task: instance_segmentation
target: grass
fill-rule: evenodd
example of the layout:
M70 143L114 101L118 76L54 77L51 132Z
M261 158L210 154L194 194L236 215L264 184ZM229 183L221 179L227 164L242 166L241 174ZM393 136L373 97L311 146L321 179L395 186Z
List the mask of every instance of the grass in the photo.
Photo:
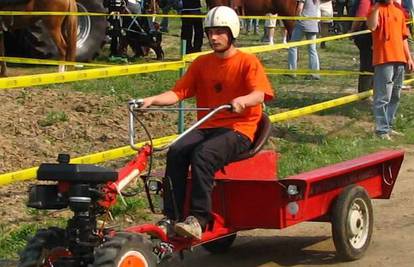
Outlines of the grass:
M278 140L278 152L282 155L278 165L279 167L279 177L283 178L306 171L314 169L354 158L377 150L393 144L385 144L382 140L371 138L361 138L357 137L349 139L336 137L332 138L325 138L322 135L317 142L310 142L298 140L297 142L287 141L282 139Z
M373 124L370 106L363 103L354 103L324 111L312 116L297 119L275 125L275 132L269 143L282 155L278 163L279 177L285 177L359 156L382 148L403 146L407 144L414 144L414 95L408 93L403 95L401 105L395 125L396 129L405 133L405 137L388 142L373 138L372 130ZM281 111L294 109L329 100L356 92L357 76L322 76L321 81L306 81L300 76L296 79L291 79L281 75L270 75L269 78L277 94L277 99L268 105L270 113L274 114ZM125 103L127 99L147 96L162 92L172 87L178 76L178 72L172 71L161 72L71 83L43 86L67 91L75 90L93 94L110 95L114 97L114 104ZM326 50L318 49L322 69L329 70L358 70L357 50L350 40L328 42ZM5 225L0 226L0 258L15 258L19 250L23 248L27 238L35 232L38 228L50 225L64 225L63 221L47 219L45 223L25 223L10 232L9 227ZM127 199L128 203L127 208L119 203L113 208L112 213L117 219L132 215L132 221L146 220L150 218L145 208L147 204L141 197ZM175 60L179 58L179 21L170 19L170 34L164 36L164 47L167 60ZM267 68L287 68L287 50L280 50L257 55ZM64 113L54 112L47 115L42 122L43 126L51 125L67 119ZM242 46L260 45L260 35L246 35L242 34L238 43ZM307 69L307 56L306 47L299 47L299 53L300 57L299 68ZM99 57L99 61L105 62L107 47L103 54ZM23 103L29 96L23 93L21 98ZM40 216L36 212L32 211L34 216ZM338 123L337 118L344 122ZM204 49L208 47L205 42ZM148 61L144 58L141 62ZM50 68L41 68L45 70Z
M17 252L22 250L25 246L27 242L38 230L43 228L47 228L51 226L63 227L66 225L66 221L61 219L52 219L48 218L50 219L34 222L36 223L28 223L20 224L18 228L14 228L13 230L10 230L8 225L0 225L0 259L11 259L17 257Z
M60 122L64 122L68 120L68 118L65 112L61 111L51 111L46 114L46 117L38 121L38 124L43 127L51 126Z

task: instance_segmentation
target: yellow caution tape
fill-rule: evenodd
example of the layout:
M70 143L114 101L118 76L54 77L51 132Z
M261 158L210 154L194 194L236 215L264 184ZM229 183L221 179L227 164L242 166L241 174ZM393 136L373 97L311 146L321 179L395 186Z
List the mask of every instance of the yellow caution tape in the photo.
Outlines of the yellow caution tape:
M282 20L307 20L330 21L366 21L367 17L314 17L292 16L280 16L270 15L272 16L266 15L268 16L239 16L240 19L249 19L270 20L268 19L275 20L273 19ZM207 15L184 15L162 14L121 14L111 13L110 16L126 16L143 17L176 18L199 18L204 19Z
M210 51L197 52L197 53L186 54L183 56L183 60L186 62L190 62L197 58L197 57L211 53L212 53L212 50L208 50ZM240 49L239 47L238 49Z
M302 75L315 74L331 76L344 75L373 75L373 73L371 72L352 71L338 70L321 70L301 69L294 70L284 69L270 69L266 68L265 71L268 74L273 74L280 75L287 74Z
M31 86L49 84L71 82L76 81L111 77L128 75L142 73L154 72L170 70L177 70L186 66L184 61L176 61L174 62L151 63L145 64L139 64L120 66L107 67L103 68L86 70L62 72L63 73L54 73L30 75L17 77L1 78L0 81L0 89L24 87Z
M343 105L363 99L373 95L373 90L364 92L339 98L301 108L269 116L272 123L283 121L318 112L324 110ZM114 149L72 159L70 163L94 164L123 157L132 155L136 152L128 146ZM18 181L30 180L35 178L38 167L34 167L0 175L0 186L12 183ZM171 142L177 135L173 135L153 140L154 147L161 147ZM404 84L414 82L414 79L404 81ZM142 142L136 145L139 147L148 142Z
M339 106L366 98L374 94L372 89L368 91L364 92L339 98L332 100L316 104L301 108L281 113L269 116L271 122L278 122L291 119L310 114L323 110Z
M365 21L368 19L365 17L313 17L293 16L239 16L239 18L244 19L264 19L269 20L267 19L288 20L309 20L328 21Z
M15 16L36 16L34 15L43 16L47 15L62 16L121 16L145 17L174 18L205 18L207 15L186 15L164 14L125 14L116 12L108 13L81 12L61 12L39 11L0 11L0 15ZM308 20L331 21L365 21L367 17L314 17L292 16L277 16L271 15L269 16L239 16L239 18L244 19L254 19L267 20L271 19L290 20Z
M408 84L414 82L414 79L410 79L403 81L404 84Z
M137 152L133 150L128 146L118 148L93 154L72 159L69 163L84 164L94 164L111 160L117 159L123 157L132 155ZM0 175L0 186L9 184L14 182L21 181L30 180L36 178L37 174L38 167L34 167L26 169ZM173 135L171 136L164 137L154 140L153 141L154 147L160 147L171 142L177 135ZM147 142L142 142L136 145L139 147L143 146Z
M41 59L26 58L16 57L0 57L0 61L3 61L13 63L31 64L46 65L64 65L77 66L98 67L104 67L115 66L113 65L106 64L92 63L74 62L66 61L51 60Z
M123 66L116 66L90 70L74 71L59 73L54 73L4 78L0 79L0 89L24 87L56 83L62 83L75 81L110 77L134 74L160 71L165 70L176 70L185 67L184 61L175 61L177 62L161 63L139 64ZM266 45L238 48L242 51L252 53L267 52L287 48L328 41L351 37L357 35L370 33L369 29L357 32L320 38L313 40L306 40L295 42L291 42L284 44ZM211 53L211 50L197 53L188 54L183 57L183 60L188 62L193 60L200 55Z
M302 108L273 115L270 116L270 121L275 122L282 121L317 112L326 109L342 105L368 97L372 95L372 90L354 95L347 96ZM120 148L81 157L72 159L70 163L94 164L127 156L129 156L135 153L128 145ZM37 167L0 175L0 186L8 184L13 182L34 179L36 176ZM162 146L172 141L177 136L173 135L154 140L154 146L157 147ZM136 146L141 146L145 143L140 143Z
M284 43L280 43L272 45L264 45L248 47L243 47L237 49L249 53L256 53L267 52L294 47L323 42L335 40L352 37L358 35L372 33L368 30L359 31L355 32L319 38L312 40L307 40L292 42ZM192 61L199 56L207 54L213 51L204 51L202 52L188 54L184 55L183 59L187 62Z
M41 11L35 11L31 12L27 11L0 11L0 16L30 16L42 16L49 15L66 16L70 15L75 16L108 16L108 14L103 13L83 12L61 12Z

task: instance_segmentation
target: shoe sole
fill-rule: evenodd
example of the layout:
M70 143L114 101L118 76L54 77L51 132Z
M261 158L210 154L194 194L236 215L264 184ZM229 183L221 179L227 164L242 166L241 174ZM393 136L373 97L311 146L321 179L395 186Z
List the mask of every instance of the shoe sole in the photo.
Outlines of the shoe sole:
M201 240L201 238L200 238L196 236L195 236L191 233L185 229L178 226L175 226L174 229L175 233L179 236L183 237L188 238L199 240Z

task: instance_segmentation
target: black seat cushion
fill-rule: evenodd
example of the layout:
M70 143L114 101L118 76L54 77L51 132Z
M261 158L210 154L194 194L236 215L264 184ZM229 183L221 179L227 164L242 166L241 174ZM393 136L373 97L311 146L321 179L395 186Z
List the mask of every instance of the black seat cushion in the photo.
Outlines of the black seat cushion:
M111 181L116 181L118 177L118 173L114 170L100 166L88 164L69 164L59 163L55 164L51 163L44 163L39 166L37 173L37 179L40 180L65 181L71 182L92 183L105 183Z
M261 119L258 124L258 127L256 131L254 141L252 144L251 148L246 152L239 155L236 159L232 160L232 162L238 161L249 158L255 155L261 150L268 139L269 138L272 126L269 117L264 113L262 113L262 115Z

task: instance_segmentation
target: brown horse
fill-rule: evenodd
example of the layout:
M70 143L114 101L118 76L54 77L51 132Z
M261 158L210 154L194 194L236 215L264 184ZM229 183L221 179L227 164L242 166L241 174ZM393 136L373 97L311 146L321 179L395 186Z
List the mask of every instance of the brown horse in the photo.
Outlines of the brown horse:
M3 31L11 31L28 27L37 21L42 20L51 37L56 45L60 56L59 60L70 61L75 61L76 54L77 28L77 16L71 16L59 15L29 16L0 16L0 56L5 56L4 45ZM0 3L0 11L19 11L34 12L39 11L62 12L77 12L76 0L56 0L52 1L48 0L2 0ZM0 75L2 76L6 76L6 64L3 62L0 63L1 68ZM59 66L59 71L65 71L65 65Z
M295 16L297 0L206 0L206 3L209 9L213 7L223 5L231 7L237 11L239 15L256 16L260 15L264 15L268 13L277 14L281 16ZM288 20L283 20L284 24L288 32L289 36L293 30L294 25L296 21Z

